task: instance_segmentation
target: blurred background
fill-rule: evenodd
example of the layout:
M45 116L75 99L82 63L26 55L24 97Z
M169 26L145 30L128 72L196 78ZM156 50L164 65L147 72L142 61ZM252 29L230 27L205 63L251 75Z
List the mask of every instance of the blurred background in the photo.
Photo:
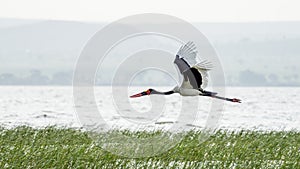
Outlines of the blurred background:
M71 85L74 67L82 49L88 40L100 29L111 22L126 16L140 13L155 12L173 15L191 23L201 31L209 40L215 48L223 66L227 86L300 86L300 68L298 64L300 60L300 15L297 8L298 1L292 1L286 2L282 0L271 1L267 0L262 2L257 0L247 1L230 0L225 2L213 0L209 2L203 1L180 2L172 1L161 2L157 0L146 2L141 2L137 0L123 2L113 1L108 2L90 1L44 1L29 0L25 2L1 0L0 5L0 85ZM105 85L109 83L108 77L96 77L96 85ZM141 79L145 85L150 82L145 79ZM106 75L110 76L109 68ZM201 53L201 46L199 51Z

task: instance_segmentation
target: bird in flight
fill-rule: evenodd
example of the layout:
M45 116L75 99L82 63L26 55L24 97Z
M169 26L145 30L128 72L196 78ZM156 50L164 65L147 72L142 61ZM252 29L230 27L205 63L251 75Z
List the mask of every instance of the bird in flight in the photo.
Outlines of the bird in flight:
M234 99L218 96L217 93L204 90L208 83L208 71L212 69L212 64L205 60L197 63L197 52L195 44L192 42L188 42L180 48L176 55L174 62L177 66L180 72L183 77L183 81L181 86L175 86L171 91L161 92L151 88L143 92L130 96L130 98L134 98L144 96L155 94L162 95L168 95L178 93L183 96L205 96L223 100L234 102L241 103L241 99L233 98Z

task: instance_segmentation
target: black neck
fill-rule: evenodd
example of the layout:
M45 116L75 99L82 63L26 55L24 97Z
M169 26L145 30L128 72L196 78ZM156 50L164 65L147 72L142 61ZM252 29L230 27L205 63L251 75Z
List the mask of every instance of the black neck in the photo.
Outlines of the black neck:
M166 95L169 95L174 93L174 91L170 90L172 91L163 92L165 96Z
M171 90L171 91L164 92L160 92L155 90L153 90L151 94L156 94L165 95L169 95L174 93L175 92Z

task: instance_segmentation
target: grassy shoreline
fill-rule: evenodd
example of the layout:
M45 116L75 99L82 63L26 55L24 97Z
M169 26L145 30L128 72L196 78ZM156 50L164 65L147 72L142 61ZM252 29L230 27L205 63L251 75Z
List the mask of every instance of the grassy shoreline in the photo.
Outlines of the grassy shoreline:
M181 142L166 152L152 157L137 158L133 159L119 156L106 151L96 145L86 132L82 132L74 129L62 129L51 127L40 129L36 129L28 127L18 127L13 129L8 129L0 128L0 168L93 168L215 168L299 168L300 154L300 132L292 131L268 131L264 132L256 131L238 131L234 132L221 130L216 132L205 141L200 144L197 138L202 133L199 131L186 132ZM147 131L137 132L126 131L127 135L138 138L145 137L150 137L164 133L160 131L155 133ZM124 133L124 131L110 131L116 134Z

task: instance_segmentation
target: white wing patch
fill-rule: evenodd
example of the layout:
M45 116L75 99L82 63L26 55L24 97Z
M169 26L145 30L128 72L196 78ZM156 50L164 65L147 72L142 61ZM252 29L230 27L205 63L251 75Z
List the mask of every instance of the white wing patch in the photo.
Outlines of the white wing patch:
M200 62L195 65L196 67L200 69L207 70L207 71L212 69L213 67L212 63L206 60L204 60Z
M184 59L191 67L195 65L197 63L196 59L197 53L196 47L194 43L190 41L191 42L189 42L182 46L181 47L177 53L177 54L179 57Z

